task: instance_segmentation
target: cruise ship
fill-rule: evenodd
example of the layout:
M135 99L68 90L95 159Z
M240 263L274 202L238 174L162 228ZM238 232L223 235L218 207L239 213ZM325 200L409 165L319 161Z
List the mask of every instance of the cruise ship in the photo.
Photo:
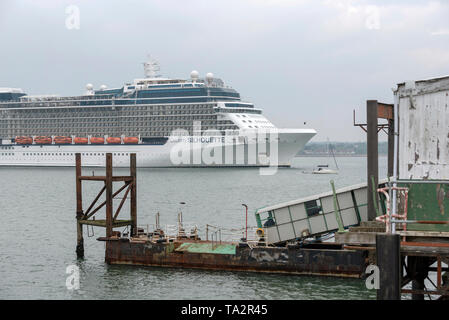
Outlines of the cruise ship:
M30 96L21 89L11 88L0 88L0 166L75 166L75 153L81 153L83 166L105 167L105 153L113 153L113 166L129 166L129 153L137 153L137 167L206 167L248 166L263 167L268 166L289 167L292 159L317 132L312 129L278 129L252 103L243 101L238 92L209 72L202 79L197 71L192 71L189 79L166 78L159 75L159 63L150 58L144 65L144 78L139 78L118 88L112 88L102 85L96 90L92 84L87 84L83 95L62 97L53 95Z

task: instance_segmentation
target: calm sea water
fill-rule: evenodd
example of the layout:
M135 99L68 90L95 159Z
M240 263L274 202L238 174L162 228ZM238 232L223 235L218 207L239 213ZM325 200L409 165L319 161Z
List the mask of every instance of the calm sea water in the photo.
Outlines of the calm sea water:
M104 263L104 243L94 240L104 234L104 229L97 228L93 237L88 237L85 231L85 260L77 260L75 252L76 240L75 207L75 168L0 168L0 299L247 299L375 299L375 292L366 289L363 280L320 277L274 275L247 273L125 266L109 266ZM245 222L245 213L241 203L249 205L249 225L256 225L253 213L256 208L323 192L330 191L329 179L334 179L337 188L363 182L366 178L366 157L342 157L337 159L340 170L339 175L315 175L303 173L320 164L332 163L332 159L303 157L294 159L292 168L279 169L275 175L267 176L260 175L258 168L220 169L138 169L138 215L139 225L153 224L156 212L160 212L162 224L175 224L179 210L183 212L184 222L197 223L200 227L209 224L227 227L243 227ZM77 265L80 269L80 289L75 291L66 289L66 268L70 265ZM101 186L97 183L84 183L85 208L95 196ZM380 158L380 177L386 177L386 158ZM103 170L86 168L82 173L100 175ZM128 174L126 169L115 169L115 174Z

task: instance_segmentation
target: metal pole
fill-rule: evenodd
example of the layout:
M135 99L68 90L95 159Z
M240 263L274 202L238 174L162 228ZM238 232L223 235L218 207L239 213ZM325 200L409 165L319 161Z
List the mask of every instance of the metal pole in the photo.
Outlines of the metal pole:
M246 217L245 232L245 240L249 239L247 237L247 228L248 222L247 224L248 218L248 206L246 204L242 204L242 206L244 206L246 210Z
M249 207L245 206L246 210L246 220L245 235L245 239L248 239L247 236L248 216L248 208Z
M398 132L399 126L399 116L398 112L399 108L399 93L396 93L394 99L394 149L393 170L393 174L394 180L398 179L398 142L399 130ZM391 212L394 216L397 212L396 213L397 198L396 200L397 191L393 189L392 198L392 208ZM396 227L395 223L392 223L392 232L394 235L396 231ZM393 183L393 187L397 187L397 183Z
M335 214L336 220L338 224L338 232L344 232L344 225L341 216L340 209L336 192L334 182L332 179L330 182L332 188L333 196L333 201Z

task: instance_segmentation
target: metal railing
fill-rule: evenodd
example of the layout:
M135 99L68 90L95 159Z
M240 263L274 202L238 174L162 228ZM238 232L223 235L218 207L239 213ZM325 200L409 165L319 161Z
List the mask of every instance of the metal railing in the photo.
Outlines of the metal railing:
M161 227L159 224L150 224L138 226L136 236L140 238L146 238L154 240L163 240L168 242L180 239L201 239L212 242L213 248L224 242L238 243L245 239L246 232L246 228L233 228L221 227L207 224L203 227L200 227L196 224L190 223L167 224ZM263 237L257 236L256 231L259 228L250 226L247 230L248 238L245 242L252 247L254 246L267 245L267 244ZM125 237L131 237L125 228L122 234Z

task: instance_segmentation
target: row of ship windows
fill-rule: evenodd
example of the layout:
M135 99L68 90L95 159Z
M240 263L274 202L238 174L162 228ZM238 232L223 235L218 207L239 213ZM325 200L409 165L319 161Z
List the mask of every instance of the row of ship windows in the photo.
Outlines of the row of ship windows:
M116 126L112 126L102 125L93 127L92 124L86 123L82 124L56 124L52 125L50 124L34 125L24 127L18 126L13 130L27 129L25 130L46 129L51 130L65 128L70 128L75 130L81 128L93 128L98 129L99 127L104 128L110 128ZM148 126L137 129L144 130L148 130L164 128L171 128L176 126L191 127L192 125L191 123L179 122L174 122L169 124L165 123L154 123L151 125L146 123L120 124L119 127L124 128L134 128L137 126ZM204 125L216 125L216 122L202 121L201 124ZM7 127L0 128L0 131L4 131L8 129Z
M165 116L161 116L163 115L155 117L91 117L84 117L62 118L28 119L22 118L4 119L0 120L0 124L5 125L8 123L18 124L19 123L44 123L48 121L52 121L59 120L63 122L90 122L125 122L146 121L155 121L160 122L160 121L197 120L212 120L216 119L216 116Z
M60 102L58 101L38 102L34 101L28 102L18 102L14 103L10 102L1 105L2 108L43 108L50 108L67 107L71 108L78 107L92 107L107 106L112 107L116 105L129 107L137 104L142 105L153 105L181 104L185 105L196 104L205 104L218 101L240 101L240 96L219 95L214 96L202 96L188 97L166 98L147 98L137 99L133 98L117 99L102 101L99 100L95 101L64 101Z
M84 114L89 113L107 112L111 113L111 107L97 107L92 111L92 107L84 108L56 108L42 109L37 111L28 109L11 110L7 113L13 113L22 114L26 117L31 117L41 115L41 114L58 116L59 114L80 113ZM120 112L124 113L126 112L135 114L137 110L138 111L163 111L168 110L177 111L181 110L186 111L205 111L210 112L212 107L216 106L216 104L213 105L209 104L204 105L176 105L134 106L130 106L125 109L122 107L115 107L115 113Z
M74 115L67 117L49 117L45 118L39 117L32 117L28 118L24 117L9 117L11 118L4 117L0 122L7 122L11 123L23 121L24 122L47 121L60 121L89 120L97 122L114 121L126 121L149 120L153 121L170 120L175 120L204 119L212 119L216 118L216 115L207 115L203 113L195 115L191 114L184 116L175 115L169 114L153 115L135 116L137 115L123 116L99 115L99 114L88 116L90 115L83 115L82 117Z
M0 132L23 130L31 131L36 130L53 130L53 134L57 136L57 132L54 130L64 130L64 128L76 130L88 128L93 129L97 131L116 130L121 130L132 129L137 131L160 130L166 128L170 130L174 127L178 127L189 128L193 127L193 123L178 122L174 122L170 124L164 123L154 123L151 125L147 123L140 123L128 124L124 123L120 124L104 125L93 125L92 123L76 124L54 124L56 125L48 124L34 125L26 126L20 125L13 127L0 127ZM222 124L215 121L199 121L198 123L204 126L216 126ZM230 125L234 125L234 123L225 123Z
M98 128L84 128L88 130L80 130L75 128L61 129L58 130L58 134L71 135L82 136L93 135L102 136L105 134L112 136L119 136L122 134L129 136L131 136L139 134L152 136L156 134L166 136L170 134L170 133L179 129L191 131L191 127L187 128L188 127L182 127L162 128L152 128L150 129L146 128L138 130L117 130L109 131L105 133L105 131L98 131ZM9 130L0 130L0 135L3 136L30 135L39 135L50 136L54 134L54 130L48 129L18 129L13 131L13 135L8 133ZM232 125L217 125L216 127L202 126L202 130L212 130L216 129L225 130L234 130L238 129L238 126ZM254 128L258 128L256 125Z
M130 122L143 121L147 122L152 121L156 122L171 121L181 121L204 120L215 120L217 116L191 116L187 117L169 116L163 117L145 117L147 118L139 117L133 117L125 118L115 117L93 118L84 117L80 118L64 119L66 118L58 119L30 119L32 120L24 119L8 119L0 120L1 125L5 125L8 123L41 123L50 122L55 123L56 120L63 123L84 122L102 123L113 122Z
M231 113L238 113L255 114L257 115L262 113L262 111L260 110L242 109L237 109L225 108L227 109L220 108L216 108L217 113L218 112ZM244 116L243 114L242 116Z

